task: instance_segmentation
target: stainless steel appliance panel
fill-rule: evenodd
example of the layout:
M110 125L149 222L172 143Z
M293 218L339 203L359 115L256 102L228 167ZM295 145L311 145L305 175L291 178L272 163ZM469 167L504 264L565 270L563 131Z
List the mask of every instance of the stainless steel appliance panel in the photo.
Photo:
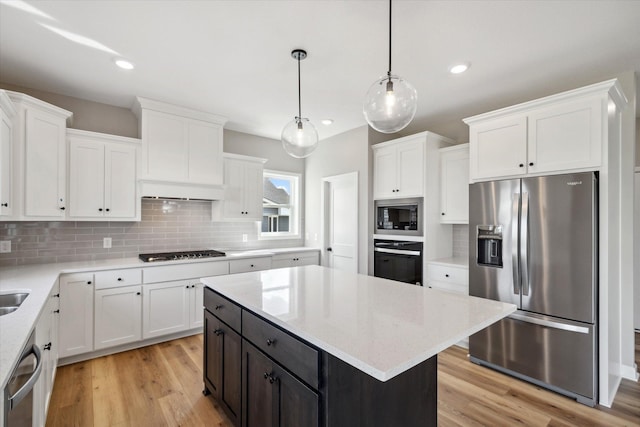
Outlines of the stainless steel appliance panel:
M469 190L469 236L470 240L469 255L469 295L512 303L520 306L520 294L517 280L517 262L515 269L512 261L517 261L517 234L519 206L518 197L520 190L520 180L502 180L504 181L483 182L470 185ZM478 238L479 231L485 230L487 226L501 227L501 244L502 266L487 266L478 264L479 249L478 245L485 242Z
M519 320L508 317L471 336L469 340L469 350L474 362L484 364L488 363L498 368L504 368L515 373L552 386L558 391L572 393L583 403L593 406L595 402L596 391L595 378L596 360L595 351L596 339L595 326L543 316L531 315L518 311L515 315L531 319L539 323ZM538 324L548 322L549 326Z
M595 227L595 177L592 172L522 179L522 187L520 245L521 251L520 261L522 296L522 310L589 323L595 322L595 289L597 257Z
M407 198L405 199L377 200L374 206L376 218L375 231L376 234L387 234L400 235L423 236L423 198Z
M33 388L41 373L42 369L42 362L40 349L35 344L35 339L33 331L28 341L23 350L17 365L14 369L5 387L3 399L4 411L4 427L32 427L32 416L34 408L33 403Z

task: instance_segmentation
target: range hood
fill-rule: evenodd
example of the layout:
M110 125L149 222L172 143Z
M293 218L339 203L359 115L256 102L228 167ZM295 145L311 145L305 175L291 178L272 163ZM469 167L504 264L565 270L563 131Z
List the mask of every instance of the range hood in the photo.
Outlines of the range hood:
M137 97L132 110L139 117L139 131L142 141L139 183L141 197L179 199L220 200L224 199L223 172L223 127L227 119L214 114L141 97Z
M224 185L212 185L187 183L153 180L139 180L140 189L140 193L143 198L176 199L189 200L224 200Z

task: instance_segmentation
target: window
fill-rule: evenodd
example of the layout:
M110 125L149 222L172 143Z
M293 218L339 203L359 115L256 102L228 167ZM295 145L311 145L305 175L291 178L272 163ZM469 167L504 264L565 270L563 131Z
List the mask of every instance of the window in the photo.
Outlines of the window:
M271 171L265 170L263 174L263 214L260 234L261 238L299 238L299 233L300 200L299 193L299 187L300 175L292 173Z

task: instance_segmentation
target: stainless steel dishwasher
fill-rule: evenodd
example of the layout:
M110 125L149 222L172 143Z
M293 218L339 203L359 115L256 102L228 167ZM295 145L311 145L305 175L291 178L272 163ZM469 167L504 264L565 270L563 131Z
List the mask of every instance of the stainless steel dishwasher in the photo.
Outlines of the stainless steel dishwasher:
M32 332L29 339L22 352L17 365L11 374L4 391L4 427L13 427L32 426L33 406L33 388L39 377L42 369L42 362L40 349L35 343L35 339L34 332Z

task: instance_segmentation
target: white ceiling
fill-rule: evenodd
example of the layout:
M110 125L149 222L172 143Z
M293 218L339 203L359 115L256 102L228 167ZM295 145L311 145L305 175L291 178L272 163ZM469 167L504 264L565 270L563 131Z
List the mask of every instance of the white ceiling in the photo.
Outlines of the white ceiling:
M0 81L128 108L137 95L223 115L229 119L226 128L278 139L283 126L297 114L297 67L289 52L295 48L307 49L309 56L302 63L302 111L317 127L322 139L365 124L361 103L370 84L387 71L388 4L386 0L264 1L28 1L48 17L37 16L6 5L11 1L0 1ZM393 7L393 71L407 79L418 89L419 104L416 118L405 133L430 129L462 141L467 131L460 118L606 79L627 71L640 71L640 1L421 1L397 0ZM39 22L87 37L112 49L117 55L76 44L43 27ZM471 61L471 69L462 75L449 75L448 67L458 61ZM137 65L131 72L118 69L112 61L120 55ZM336 120L328 127L319 123L323 117Z

